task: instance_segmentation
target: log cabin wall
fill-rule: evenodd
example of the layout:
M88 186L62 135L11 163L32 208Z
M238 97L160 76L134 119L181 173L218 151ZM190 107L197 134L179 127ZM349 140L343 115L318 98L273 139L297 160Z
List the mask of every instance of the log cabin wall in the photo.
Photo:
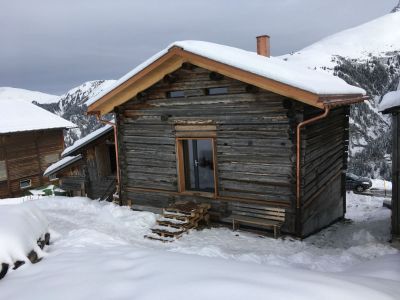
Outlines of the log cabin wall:
M301 236L305 237L329 225L344 216L346 206L345 175L345 171L347 168L347 160L349 129L349 107L345 106L331 110L327 117L312 124L304 128L302 132L301 155L302 174L301 189L302 208L301 217ZM304 111L304 120L308 119L322 113L321 111L306 105Z
M286 222L283 231L294 233L295 215L295 147L294 140L296 124L294 120L293 101L271 92L261 90L232 79L220 76L207 70L188 65L171 74L130 101L116 108L120 154L122 202L128 205L132 204L134 208L156 211L172 202L180 199L211 202L214 215L222 218L230 213L230 202L237 201L287 208ZM187 195L178 192L178 185L175 125L196 124L196 122L215 125L216 143L217 197L204 197L200 195ZM227 88L226 94L210 95L207 89L219 87ZM170 91L184 91L186 97L178 98L168 98Z
M60 155L64 148L63 129L55 129L53 130L47 130L28 132L24 132L5 134L0 135L0 163L4 164L2 170L4 170L4 174L0 175L0 198L20 196L26 193L26 190L38 187L43 185L49 183L48 178L43 177L43 173L49 165L59 160ZM26 188L21 188L21 180L30 180L30 186Z

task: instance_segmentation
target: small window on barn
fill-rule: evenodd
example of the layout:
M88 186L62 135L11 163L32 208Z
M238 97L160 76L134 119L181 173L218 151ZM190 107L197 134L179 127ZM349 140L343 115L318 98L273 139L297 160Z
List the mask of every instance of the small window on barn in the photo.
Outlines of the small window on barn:
M227 94L228 92L228 88L226 87L217 87L213 88L207 88L206 90L206 94L209 95L216 95Z
M24 180L20 180L20 189L25 189L31 187L32 183L31 179L26 179Z
M0 161L0 181L4 181L7 180L7 173L6 162L4 161Z
M58 180L57 176L55 175L57 174L52 174L48 176L50 181L53 181Z
M181 98L185 97L185 92L182 90L178 90L180 91L171 91L167 92L167 98Z
M58 153L52 153L54 154L50 154L44 155L44 161L47 163L45 164L49 164L57 162L59 160L59 156Z

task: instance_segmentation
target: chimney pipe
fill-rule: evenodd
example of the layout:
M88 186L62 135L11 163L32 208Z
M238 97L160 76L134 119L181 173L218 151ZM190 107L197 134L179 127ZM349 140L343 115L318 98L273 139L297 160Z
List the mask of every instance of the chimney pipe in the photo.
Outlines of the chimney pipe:
M270 37L267 35L256 36L257 42L257 54L260 55L267 57L270 57Z

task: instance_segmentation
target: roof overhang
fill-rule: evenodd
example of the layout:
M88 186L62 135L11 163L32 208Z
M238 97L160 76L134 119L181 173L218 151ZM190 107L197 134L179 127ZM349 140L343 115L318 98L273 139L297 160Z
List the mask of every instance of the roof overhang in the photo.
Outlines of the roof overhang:
M77 155L79 156L76 156L64 163L60 165L55 168L48 171L47 170L42 174L45 176L49 176L55 174L60 171L66 168L71 166L73 164L79 161L83 158L81 155Z
M223 75L258 87L307 104L322 109L327 105L332 106L347 105L364 101L368 98L361 94L341 95L320 95L271 79L261 76L239 68L187 51L177 46L173 46L163 55L143 69L124 82L108 92L95 102L88 106L88 113L103 115L113 111L114 107L121 105L130 100L138 94L164 78L164 76L179 69L183 63L189 63Z

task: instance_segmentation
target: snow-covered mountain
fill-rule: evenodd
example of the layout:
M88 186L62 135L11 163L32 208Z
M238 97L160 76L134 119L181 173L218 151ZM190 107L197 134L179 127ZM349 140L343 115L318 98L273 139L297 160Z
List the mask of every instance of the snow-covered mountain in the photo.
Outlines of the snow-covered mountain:
M87 107L85 103L89 98L95 96L115 81L113 80L96 80L83 83L83 84L70 90L64 94L58 97L57 101L54 103L38 103L36 104L78 125L78 128L74 129L68 131L65 137L65 141L67 145L71 145L76 140L85 136L103 125L97 121L94 116L87 116L86 113Z
M40 104L53 103L57 102L59 100L59 96L55 95L48 94L40 92L17 88L9 87L0 87L0 100L3 99L7 99L11 100L18 99L25 100L31 102L35 101Z
M356 27L346 30L325 38L299 51L280 57L290 63L296 64L322 72L328 72L340 77L349 83L364 88L370 97L369 102L352 106L350 126L350 152L349 169L358 174L389 179L391 174L390 165L385 154L391 153L390 118L379 114L377 108L382 98L387 92L395 90L399 82L400 74L400 2L392 12L379 18Z

